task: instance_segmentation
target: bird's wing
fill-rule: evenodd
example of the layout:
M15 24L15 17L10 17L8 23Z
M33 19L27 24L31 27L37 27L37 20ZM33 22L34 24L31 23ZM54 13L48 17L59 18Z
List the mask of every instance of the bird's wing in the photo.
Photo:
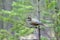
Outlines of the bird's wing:
M32 19L33 24L34 23L39 24L42 23L40 21L36 19Z

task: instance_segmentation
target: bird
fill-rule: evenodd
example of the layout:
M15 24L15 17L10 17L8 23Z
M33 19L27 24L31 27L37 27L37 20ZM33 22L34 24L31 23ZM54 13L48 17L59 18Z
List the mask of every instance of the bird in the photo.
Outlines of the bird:
M27 19L27 21L28 21L30 25L36 26L43 25L44 27L44 24L42 22L35 18L31 18L30 15Z

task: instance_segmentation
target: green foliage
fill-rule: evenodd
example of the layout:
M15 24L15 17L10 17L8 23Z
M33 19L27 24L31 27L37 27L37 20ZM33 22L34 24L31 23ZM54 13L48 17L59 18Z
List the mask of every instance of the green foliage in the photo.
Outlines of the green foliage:
M54 8L56 5L56 1L51 1L53 2L49 3L48 8Z
M52 22L51 26L54 26L53 27L55 32L55 36L60 38L60 10L55 9L56 6L58 9L57 5L57 1L55 0L46 0L46 9L44 10L42 10L42 14L44 18L44 19L41 19L43 23L46 23L44 24L48 23L49 26L49 22L50 20L48 19L49 20L44 20L45 18L50 18L51 19ZM56 14L55 11L58 11ZM53 24L54 25L52 25L52 24ZM52 40L53 40L53 39L52 38ZM55 40L55 39L54 38L54 40Z
M26 26L27 24L26 25L26 20L25 20L27 17L28 13L32 11L33 10L33 6L32 5L29 1L17 0L18 1L14 1L12 4L12 10L8 11L9 10L2 10L4 9L0 10L0 20L4 20L2 21L12 23L13 27L10 29L12 33L13 31L15 35L14 35L13 37L12 35L10 34L8 35L11 35L11 36L8 36L9 38L9 40L18 40L14 38L14 37L15 36L15 37L18 36L22 36L27 35L33 32L33 29L31 29ZM2 38L6 37L8 34L8 33L3 34L1 33L0 33L1 34L0 38L4 39ZM3 30L2 32L4 32Z
M56 4L56 0L52 0L51 2L48 0L46 0L46 4L48 5L46 5L48 9L51 9L55 7L57 3Z
M46 0L47 6L47 7L49 10L49 12L51 8L53 12L55 11L59 11L55 13L50 12L52 13L49 13L52 15L50 16L53 22L53 24L54 28L53 26L55 33L56 37L60 37L60 10L55 9L56 6L58 9L56 0L51 0L53 1L48 2L48 0Z
M6 30L4 29L0 29L0 40L17 40L17 37L16 36L12 36L12 34Z
M53 15L54 23L54 29L56 33L56 34L59 38L60 34L60 12L57 13Z
M27 25L26 23L25 20L29 12L33 11L34 7L32 5L29 0L17 0L12 3L12 10L8 11L7 10L4 10L2 9L2 10L0 10L0 20L3 20L4 22L9 22L9 23L12 23L13 27L10 29L11 30L11 32L14 32L14 36L12 36L12 34L10 32L7 31L2 29L2 30L0 30L0 38L1 40L5 38L7 38L7 36L8 36L8 40L19 40L17 39L17 36L24 36L24 35L27 35L33 32L34 29L32 28L31 30L30 28L27 28L26 24ZM48 9L53 9L56 6L56 1L54 0L51 1L51 2L48 2L48 0L46 0L46 3L47 4L46 7L48 8L47 10L42 10L41 14L42 13L41 16L43 16L43 18L47 18L48 20L46 20L41 18L41 20L43 23L46 23L49 24L50 20L48 18L52 18L54 20L54 28L55 28L55 32L58 32L58 35L60 36L60 31L59 30L60 30L60 25L59 25L60 24L60 12L56 14L51 15L53 14L47 11ZM43 37L41 38L41 40L47 40L47 38ZM51 24L50 24L51 25ZM43 28L44 29L44 28ZM8 35L9 35L9 36Z
M45 37L41 37L41 40L49 40Z
M7 37L10 33L9 33L5 30L1 29L3 30L0 29L0 40L1 40Z

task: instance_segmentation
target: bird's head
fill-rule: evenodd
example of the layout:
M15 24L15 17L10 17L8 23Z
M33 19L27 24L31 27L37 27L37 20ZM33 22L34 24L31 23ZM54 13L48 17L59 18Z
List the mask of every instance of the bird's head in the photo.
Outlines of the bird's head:
M27 18L29 20L27 21L31 21L32 18L30 16Z

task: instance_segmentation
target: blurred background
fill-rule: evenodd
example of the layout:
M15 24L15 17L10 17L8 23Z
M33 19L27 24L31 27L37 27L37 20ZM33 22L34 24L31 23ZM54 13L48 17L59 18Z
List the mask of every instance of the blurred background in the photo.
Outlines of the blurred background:
M32 26L30 25L26 22L26 18L29 16L31 16L33 18L38 18L39 15L40 18L39 19L43 24L47 25L47 27L45 26L40 26L40 30L41 38L40 40L60 40L60 0L39 0L41 1L37 0L0 0L0 40L37 40L38 38L38 30L35 28L29 28ZM40 12L38 15L38 10ZM33 25L32 27L34 27Z

